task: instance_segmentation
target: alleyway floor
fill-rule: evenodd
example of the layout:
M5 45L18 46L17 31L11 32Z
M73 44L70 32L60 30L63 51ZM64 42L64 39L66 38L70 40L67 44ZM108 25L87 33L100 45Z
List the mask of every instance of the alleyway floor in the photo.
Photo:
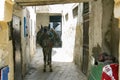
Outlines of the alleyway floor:
M52 61L53 68L53 72L49 72L49 70L48 70L45 72L43 72L43 61L42 50L41 48L37 48L37 51L33 58L32 62L30 64L30 68L24 79L25 80L87 80L83 73L77 69L77 68L73 62L71 62L69 56L65 55L63 57L62 53L60 54L57 53L57 51L53 50L53 63ZM63 60L63 59L67 59L68 60ZM56 60L57 59L59 60Z

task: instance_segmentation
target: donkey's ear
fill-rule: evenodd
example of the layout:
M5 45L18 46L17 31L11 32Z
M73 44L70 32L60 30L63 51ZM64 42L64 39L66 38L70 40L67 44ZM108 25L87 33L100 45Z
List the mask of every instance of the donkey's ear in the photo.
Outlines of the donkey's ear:
M48 26L49 30L50 28L50 23Z
M41 26L41 30L43 28L42 24Z

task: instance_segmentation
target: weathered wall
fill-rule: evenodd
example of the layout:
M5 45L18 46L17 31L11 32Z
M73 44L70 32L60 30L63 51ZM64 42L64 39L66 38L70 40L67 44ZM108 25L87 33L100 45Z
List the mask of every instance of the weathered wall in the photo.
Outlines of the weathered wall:
M9 41L9 36L8 31L9 33L7 22L0 22L0 29L1 27L0 32L0 37L1 35L0 42L0 68L7 66L8 66L10 71L9 70L9 75L8 76L9 80L14 80L14 68L13 63L14 65L13 60L13 53L12 49L13 51L12 46L12 41Z
M66 55L69 55L70 59L71 57L72 62L74 57L74 61L76 61L76 63L77 64L80 62L78 61L75 60L78 60L81 58L78 58L80 54L81 54L79 50L80 50L80 48L79 43L80 45L79 40L80 38L79 37L75 35L81 35L79 33L80 33L79 30L80 32L80 27L81 26L77 25L78 21L78 15L75 16L77 17L73 17L73 9L79 5L78 3L76 4L72 3L74 4L68 4L64 5L63 14L63 21L64 19L62 26L63 24L62 29L62 39L63 43L62 41L63 45L62 47L64 50ZM78 39L76 43L75 38L76 37L78 37L77 39ZM74 50L75 48L75 44L77 48L76 49L77 50ZM78 7L78 10L76 10L77 13L79 9ZM68 19L65 18L69 17L68 18ZM78 32L78 34L76 33ZM78 41L78 45L77 43ZM74 54L75 53L77 54Z
M119 58L119 34L120 30L118 24L119 26L119 20L117 18L113 18L113 22L112 26L111 30L112 28L111 33L111 54L115 57L117 62L118 62Z
M101 29L102 25L101 27L102 21L102 4L101 0L96 1L90 2L90 20L89 35L89 45L90 59L92 55L93 56L95 57L100 51L101 46L102 42L102 31L101 33L102 30Z
M49 24L49 15L50 14L46 13L41 14L43 13L38 13L36 16L36 22L37 30L40 29L41 25L44 26L48 26Z
M25 74L29 68L30 66L30 62L32 58L36 51L36 45L35 47L36 43L35 40L36 36L35 32L36 24L36 16L34 8L30 7L26 7L25 9L22 9L22 16L21 14L22 19L21 24L22 24L21 29L21 36L22 50L22 74L25 75ZM26 33L29 35L26 36L24 35L25 31L24 32L25 28L24 23L24 19L26 16L26 22L27 20L26 24L27 28L26 26Z
M29 38L30 42L30 52L31 58L32 58L36 51L36 32L35 34L36 28L36 15L34 7L28 7L30 14L30 28L29 32L30 40Z
M95 54L94 48L96 45L96 49L98 45L98 49L99 48L101 49L97 50L97 52L101 52L103 51L108 52L109 55L111 52L111 47L110 43L111 39L111 31L112 25L113 9L113 1L111 0L112 1L106 0L105 1L103 0L104 1L100 0L97 1L91 2L91 13L93 13L89 15L91 15L91 21L90 19L91 23L90 21L91 26L89 32L90 30L90 39L91 37L90 41L91 45L90 43L91 48L90 50L91 54L95 55L93 54Z
M89 2L90 6L90 7L89 11L90 10L89 14L90 12L89 17L90 17L89 22L90 20L89 27L89 67L88 72L90 68L90 66L94 64L93 56L95 57L97 54L101 52L102 38L102 27L101 29L102 25L102 1L100 0L96 1ZM82 9L83 5L82 2L79 6L78 17L76 31L75 46L74 54L74 58L75 62L79 67L81 69L83 57L83 19L82 21L83 17L82 15L83 11Z
M21 8L20 6L14 5L13 15L14 15L20 18L21 22L21 29L20 27L21 31L20 29L21 35L21 43L22 53L21 51L22 58L21 56L22 60L22 75L24 76L26 72L29 68L30 66L30 62L32 58L36 51L36 41L35 43L36 39L35 41L36 36L35 32L36 28L35 30L36 26L36 14L34 8L35 7L27 7ZM26 17L27 24L26 25L27 27L24 26L24 18ZM28 36L25 35L25 31L28 35Z
M118 41L118 43L116 43L116 49L118 50L118 54L114 56L117 57L115 56L119 57L118 60L120 63L120 1L118 0L113 0L115 1L114 6L114 17L113 28L115 29L114 36L117 35L115 39ZM119 67L119 76L120 74L120 65ZM120 78L118 79L120 80ZM116 39L116 38L117 38L118 39ZM116 42L116 41L115 40L115 42ZM114 48L114 50L115 50L115 49ZM117 54L117 51L116 52Z
M64 4L55 4L57 5L53 4L55 5L48 5L40 6L36 6L36 13L62 13L63 5Z
M89 36L89 51L90 55L89 59L90 59L89 65L89 69L90 71L90 66L93 65L95 57L97 57L98 54L102 52L108 52L106 53L111 54L111 30L112 26L113 10L113 0L109 1L110 0L98 0L90 2L90 21Z
M80 3L79 6L78 10L78 14L79 14L77 19L77 23L75 37L75 41L74 54L74 59L75 65L76 63L81 70L82 61L83 51L83 24L82 26L83 22L83 15L82 17L83 9L83 3Z
M113 54L111 53L112 47L111 40L112 40L111 36L112 32L111 34L112 25L113 13L114 5L114 1L112 0L111 1L107 0L102 0L103 13L102 14L102 45L103 51L108 52L108 54Z
M12 0L1 0L0 3L1 14L0 15L0 21L4 21L9 22L12 18L12 17L13 4Z
M13 41L9 40L9 27L7 23L8 22L11 20L13 7L13 2L10 0L1 0L0 3L1 14L0 15L0 38L1 36L0 41L0 68L7 66L9 67L9 69L8 80L14 80L14 68L13 63L14 65L13 60L13 53L12 49L13 51L12 46L12 42Z

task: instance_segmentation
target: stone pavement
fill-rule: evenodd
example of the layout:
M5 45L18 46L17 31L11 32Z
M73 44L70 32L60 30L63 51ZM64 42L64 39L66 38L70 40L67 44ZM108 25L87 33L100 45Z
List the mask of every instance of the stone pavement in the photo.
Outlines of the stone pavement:
M30 64L30 69L28 73L26 75L24 79L25 80L87 80L85 76L83 75L81 71L79 71L75 65L74 64L74 63L69 60L70 61L64 60L66 61L61 60L60 62L60 58L57 58L56 59L59 59L55 61L55 58L56 57L60 57L62 58L61 59L65 58L65 56L61 57L61 56L60 54L59 56L55 50L53 50L53 56L54 58L52 63L53 67L53 72L49 72L49 70L48 70L45 72L43 72L43 62L42 49L40 48L38 48L36 53L33 58L32 62ZM67 55L66 59L69 59Z

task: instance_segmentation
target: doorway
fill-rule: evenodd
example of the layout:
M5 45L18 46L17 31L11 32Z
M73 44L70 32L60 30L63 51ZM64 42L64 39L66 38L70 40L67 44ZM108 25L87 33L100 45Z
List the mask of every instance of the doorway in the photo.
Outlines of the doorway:
M12 32L10 33L12 33L13 47L13 51L14 65L14 74L15 72L14 76L15 80L22 80L22 73L21 75L22 71L22 57L21 44L21 26L20 17L13 15L12 24Z
M58 41L54 46L55 47L62 47L62 43L61 39L62 33L62 16L60 15L54 15L49 17L50 23L50 27L54 29L58 35L60 40L59 39L59 43Z

